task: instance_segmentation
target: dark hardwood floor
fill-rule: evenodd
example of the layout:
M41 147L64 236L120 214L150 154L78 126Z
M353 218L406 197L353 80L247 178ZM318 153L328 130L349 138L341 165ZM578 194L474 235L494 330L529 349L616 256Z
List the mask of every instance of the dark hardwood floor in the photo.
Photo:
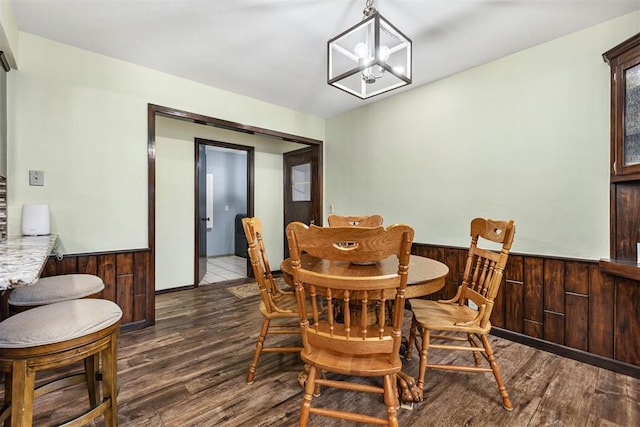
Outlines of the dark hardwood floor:
M253 385L246 385L245 380L261 319L257 311L258 297L239 299L223 289L211 285L157 296L157 325L143 330L122 334L119 343L119 426L296 426L303 392L296 380L302 364L297 354L262 354ZM399 409L399 422L404 426L640 426L640 380L618 374L494 337L492 341L514 408L512 412L504 411L492 374L469 374L427 370L425 401L414 406L412 410ZM38 399L35 409L35 425L46 425L63 419L83 402L85 393L82 387L76 386ZM326 405L364 409L382 417L385 409L381 397L328 389L316 400ZM353 425L311 415L310 426ZM416 357L411 361L404 361L406 372L416 375L418 363ZM443 356L433 352L430 360L444 360Z

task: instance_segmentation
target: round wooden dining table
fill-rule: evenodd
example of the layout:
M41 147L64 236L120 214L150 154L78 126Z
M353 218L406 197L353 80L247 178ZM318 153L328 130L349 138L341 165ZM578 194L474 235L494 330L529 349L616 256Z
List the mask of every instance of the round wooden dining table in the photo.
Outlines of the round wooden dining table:
M405 293L405 298L415 298L432 294L440 290L445 285L445 279L449 272L449 268L441 262L428 258L415 255L411 255L409 265L407 281L407 287ZM392 257L366 265L354 264L347 261L332 261L313 257L304 253L301 258L302 267L313 272L333 275L358 277L391 275L397 273L398 263L396 258ZM398 375L398 390L400 400L405 403L420 402L423 397L423 390L417 389L414 378L400 371ZM286 258L280 265L284 280L288 285L293 286L293 271L290 258ZM307 374L303 372L299 377L299 382L303 385Z
M438 291L444 286L446 277L450 269L444 264L436 260L411 254L409 265L405 298L414 298L429 295ZM333 275L358 277L391 275L397 273L398 263L396 258L392 257L370 264L364 265L354 264L347 261L333 261L316 258L303 253L301 259L302 267L313 272ZM293 285L293 272L290 258L286 258L280 265L284 280L288 285Z

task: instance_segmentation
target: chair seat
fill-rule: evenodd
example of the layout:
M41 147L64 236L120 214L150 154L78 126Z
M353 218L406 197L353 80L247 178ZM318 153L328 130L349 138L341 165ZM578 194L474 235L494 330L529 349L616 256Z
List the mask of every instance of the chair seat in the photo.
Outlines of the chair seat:
M98 276L86 274L68 274L41 278L32 285L14 289L9 295L8 301L10 306L36 306L83 298L102 292L104 288L104 283Z
M102 330L118 322L122 316L122 311L119 306L111 301L100 299L82 299L67 301L46 305L19 313L0 322L0 354L3 349L18 348L26 348L51 344L59 343L88 335Z
M350 375L369 377L382 376L396 373L400 371L402 367L402 362L392 363L388 354L375 354L355 355L351 354L347 355L326 349L313 349L311 353L301 352L301 357L304 362L312 364L323 370L345 375Z
M456 324L470 322L478 315L477 311L467 306L456 304L440 303L436 301L420 299L410 299L411 308L416 322L423 328L431 330L462 332L485 334L491 330L491 325L489 321L485 327L475 326L462 326Z

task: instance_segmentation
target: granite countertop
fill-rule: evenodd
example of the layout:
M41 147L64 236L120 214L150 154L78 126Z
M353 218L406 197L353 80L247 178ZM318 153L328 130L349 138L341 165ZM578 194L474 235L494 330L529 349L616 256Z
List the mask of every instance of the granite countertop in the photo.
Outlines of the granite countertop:
M55 248L58 242L58 235L48 235L46 236L23 236L9 237L5 240L0 241L0 290L4 290L8 289L32 284L37 281L44 266L49 256Z

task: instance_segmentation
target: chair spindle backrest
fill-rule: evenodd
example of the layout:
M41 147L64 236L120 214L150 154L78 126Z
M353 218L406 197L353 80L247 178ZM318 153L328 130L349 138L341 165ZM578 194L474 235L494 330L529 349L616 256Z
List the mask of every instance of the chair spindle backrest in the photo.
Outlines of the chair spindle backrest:
M462 282L460 304L467 304L467 299L471 299L481 310L485 310L481 326L484 326L490 317L494 301L503 280L503 272L507 262L515 232L515 226L512 220L502 221L480 218L474 218L471 223L471 242ZM480 239L501 244L501 248L499 252L489 249L478 247Z
M276 283L272 275L268 259L263 240L263 231L261 222L258 217L246 217L242 219L243 228L248 242L248 253L256 281L259 287L262 300L268 312L272 312L276 310L276 305L273 298L278 292Z
M389 354L390 361L399 357L405 293L410 255L414 232L408 225L394 225L388 228L331 227L323 228L295 222L288 225L286 230L288 239L295 287L302 328L303 351L309 353L313 347L328 348L349 354ZM336 267L354 264L363 271L361 276L320 273L305 268L307 264L301 262L301 256L306 253L318 261L332 264ZM376 262L391 257L398 260L397 273L381 275L377 269ZM305 298L310 298L312 310L312 324L309 323L305 306ZM387 301L393 301L390 315L387 311Z

